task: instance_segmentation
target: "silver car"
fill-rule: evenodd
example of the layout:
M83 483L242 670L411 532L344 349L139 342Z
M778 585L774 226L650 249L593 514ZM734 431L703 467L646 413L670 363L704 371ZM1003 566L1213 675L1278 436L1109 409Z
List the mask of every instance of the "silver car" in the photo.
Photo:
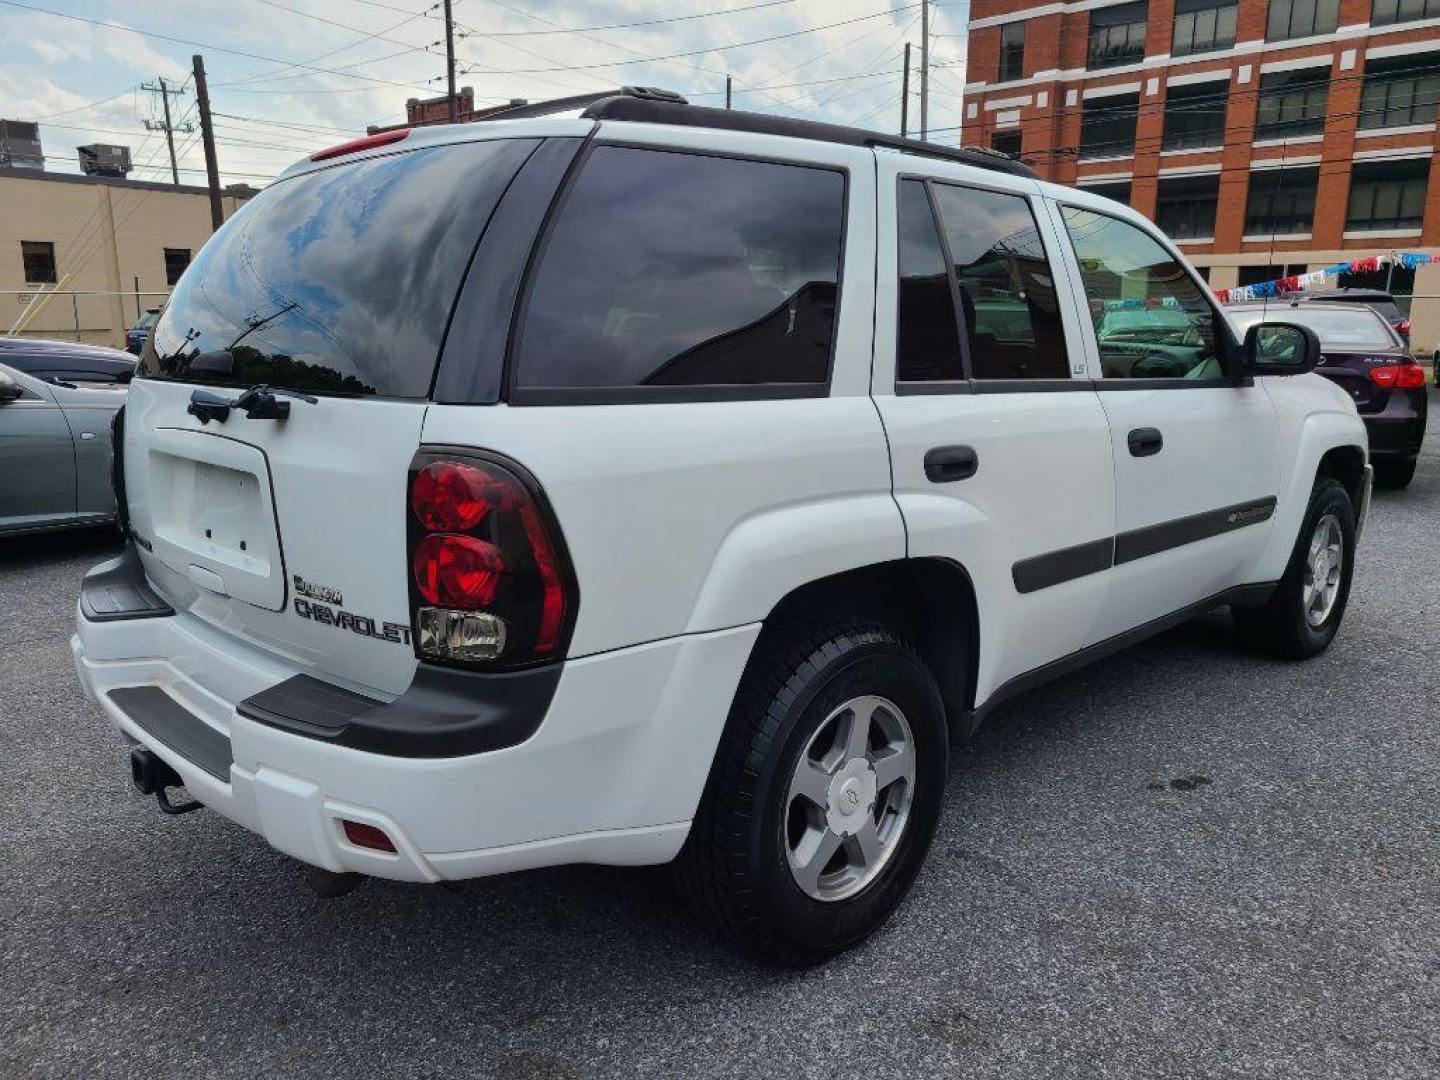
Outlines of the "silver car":
M0 362L0 534L105 523L116 518L111 469L111 427L114 416L126 400L126 384L101 383L42 380Z

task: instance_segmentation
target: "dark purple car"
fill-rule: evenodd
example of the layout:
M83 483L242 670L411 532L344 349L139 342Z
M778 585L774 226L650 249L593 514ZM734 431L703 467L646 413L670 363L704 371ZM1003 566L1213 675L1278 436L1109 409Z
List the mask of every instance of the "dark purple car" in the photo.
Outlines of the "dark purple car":
M1261 321L1280 319L1310 326L1319 337L1323 353L1315 371L1347 390L1366 426L1376 484L1403 489L1412 479L1425 430L1428 402L1425 371L1410 355L1396 330L1367 304L1342 304L1300 299L1286 300L1237 304L1225 309L1242 334L1248 327Z

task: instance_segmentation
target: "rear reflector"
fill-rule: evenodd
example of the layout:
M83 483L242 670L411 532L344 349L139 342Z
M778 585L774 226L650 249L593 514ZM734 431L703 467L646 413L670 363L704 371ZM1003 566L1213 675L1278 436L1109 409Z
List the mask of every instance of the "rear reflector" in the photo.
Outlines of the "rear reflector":
M353 846L390 853L396 853L395 845L383 831L375 826L346 819L343 819L343 827L346 838Z
M397 142L406 138L410 132L410 128L402 128L349 141L320 151L312 155L310 160L316 162L363 151Z

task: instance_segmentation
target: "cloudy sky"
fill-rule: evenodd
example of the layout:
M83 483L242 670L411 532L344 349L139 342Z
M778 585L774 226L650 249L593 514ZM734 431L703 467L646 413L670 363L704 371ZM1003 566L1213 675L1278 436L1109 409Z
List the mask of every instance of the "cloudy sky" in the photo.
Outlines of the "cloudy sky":
M190 56L204 54L224 181L261 184L298 157L364 132L366 125L402 122L406 98L443 94L444 53L441 3L419 0L0 0L0 117L39 121L49 170L78 171L74 147L94 141L130 145L138 179L168 179L164 135L144 128L161 117L159 96L139 88L162 76L186 91L171 103L177 124L194 124L195 110ZM734 78L735 107L898 130L903 45L912 41L918 65L920 5L904 0L454 0L458 86L472 86L480 103L552 98L630 83L675 88L697 104L722 105L726 73ZM968 0L933 2L931 129L936 140L953 142L958 132ZM183 182L204 183L198 127L177 135ZM912 99L911 126L918 125L918 104Z

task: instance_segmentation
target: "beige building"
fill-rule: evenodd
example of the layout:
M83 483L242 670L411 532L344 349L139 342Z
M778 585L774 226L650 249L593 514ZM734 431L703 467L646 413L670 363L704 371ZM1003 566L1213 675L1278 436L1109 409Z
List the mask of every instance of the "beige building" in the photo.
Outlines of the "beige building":
M206 188L15 168L0 168L0 335L19 323L23 336L55 338L124 347L124 330L135 322L141 309L158 306L212 232L208 194ZM221 199L227 218L244 202L243 194L228 193Z

